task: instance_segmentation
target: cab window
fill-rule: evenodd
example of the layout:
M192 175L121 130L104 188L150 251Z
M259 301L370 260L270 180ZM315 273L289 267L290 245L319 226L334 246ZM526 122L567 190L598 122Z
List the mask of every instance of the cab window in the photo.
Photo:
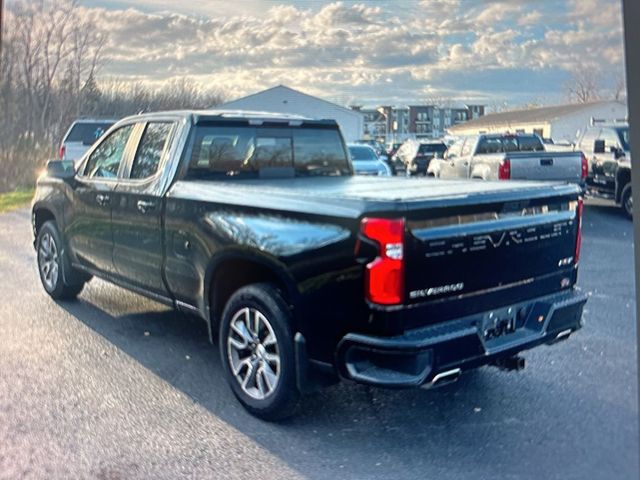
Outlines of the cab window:
M503 148L502 139L495 137L485 137L480 140L475 154L488 154L499 153L503 152Z
M123 157L124 151L134 125L127 125L114 131L99 144L89 157L84 171L84 175L90 178L117 178L118 170Z
M170 143L170 139L173 128L173 124L168 122L150 122L147 125L141 139L134 159L130 177L132 179L144 179L153 176L157 171L164 152L168 147Z
M463 138L459 138L454 141L449 147L445 153L445 158L457 156L460 156L463 148L463 146L465 143L465 139ZM471 142L466 142L469 143Z

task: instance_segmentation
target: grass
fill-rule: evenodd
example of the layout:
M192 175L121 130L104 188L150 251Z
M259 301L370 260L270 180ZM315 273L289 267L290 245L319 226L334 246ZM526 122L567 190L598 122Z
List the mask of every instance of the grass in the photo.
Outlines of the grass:
M6 212L12 210L25 206L30 202L34 194L34 189L18 189L12 192L0 193L0 213Z

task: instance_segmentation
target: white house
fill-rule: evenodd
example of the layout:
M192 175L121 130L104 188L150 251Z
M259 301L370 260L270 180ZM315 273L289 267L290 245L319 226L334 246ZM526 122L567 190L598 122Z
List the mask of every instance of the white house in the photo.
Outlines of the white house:
M627 105L616 101L599 101L589 103L561 105L488 114L476 119L450 127L448 130L451 135L467 135L485 133L536 133L545 138L551 138L556 142L562 141L575 142L578 135L584 131L591 123L592 118L613 121L627 118Z
M216 107L222 109L265 111L269 112L295 114L317 119L332 119L337 122L347 143L362 138L364 131L364 119L361 113L304 93L282 85L278 86L237 99Z

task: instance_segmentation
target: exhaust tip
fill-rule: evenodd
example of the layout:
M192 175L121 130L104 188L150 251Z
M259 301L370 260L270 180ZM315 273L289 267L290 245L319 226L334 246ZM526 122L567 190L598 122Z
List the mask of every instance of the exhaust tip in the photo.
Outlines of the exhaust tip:
M571 335L572 331L571 329L567 329L558 333L555 338L556 341L560 341L566 339Z
M422 387L426 389L438 387L442 386L456 382L459 378L462 372L460 368L456 368L438 374L434 376L432 380Z

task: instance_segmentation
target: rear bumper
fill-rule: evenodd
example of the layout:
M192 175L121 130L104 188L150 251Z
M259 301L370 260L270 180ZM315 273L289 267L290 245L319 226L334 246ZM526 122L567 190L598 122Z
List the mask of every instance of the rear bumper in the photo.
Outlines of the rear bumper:
M344 336L337 347L336 361L340 376L360 383L395 388L427 386L433 384L444 376L488 364L542 344L551 344L566 338L582 326L582 312L588 296L573 290L542 297L431 326L408 331L403 335L391 337L380 337L351 333ZM512 332L504 333L505 324L511 322L508 327Z

